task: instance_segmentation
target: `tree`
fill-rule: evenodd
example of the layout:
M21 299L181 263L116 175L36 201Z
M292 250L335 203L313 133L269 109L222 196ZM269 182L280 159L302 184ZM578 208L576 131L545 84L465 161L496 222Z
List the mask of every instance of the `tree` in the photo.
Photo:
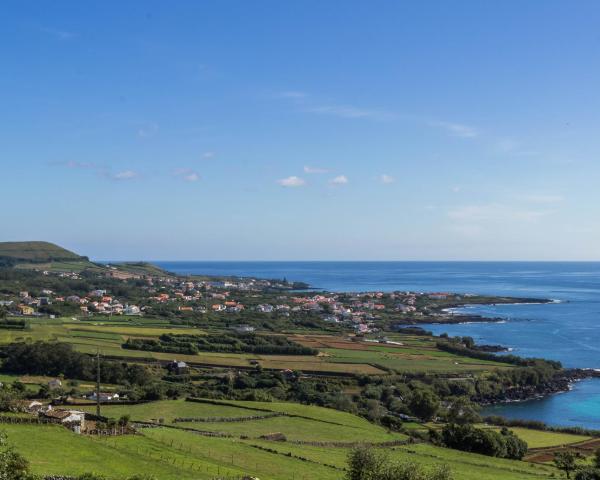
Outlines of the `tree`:
M2 432L0 432L0 480L28 480L32 478L28 471L29 464L28 461L11 447L7 445L7 436Z
M466 397L457 397L451 404L446 415L448 422L458 424L470 424L475 423L480 420L478 412L478 407Z
M439 408L440 404L439 399L435 393L428 389L418 389L413 391L409 404L410 409L413 414L423 420L428 421L434 418Z
M436 466L431 469L425 469L421 465L410 462L396 462L390 461L388 454L370 447L360 447L351 451L348 458L348 467L346 475L346 480L452 480L451 470L445 465L440 465Z
M595 450L594 454L593 463L596 468L600 468L600 448L599 448Z
M520 460L524 457L527 452L528 448L528 444L527 443L505 427L503 427L501 431L501 435L503 436L506 446L506 457L508 458Z
M554 463L557 468L565 472L567 478L569 479L571 473L577 468L576 462L578 455L571 451L559 451L554 454Z
M586 467L578 469L575 475L575 480L600 480L600 469L592 467Z

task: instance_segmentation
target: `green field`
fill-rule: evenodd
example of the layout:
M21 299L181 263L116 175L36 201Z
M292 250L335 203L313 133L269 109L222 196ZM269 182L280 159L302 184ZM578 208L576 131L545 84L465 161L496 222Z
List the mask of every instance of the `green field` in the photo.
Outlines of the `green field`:
M560 446L582 442L591 439L592 437L580 435L576 435L567 433L536 430L518 427L510 427L511 432L512 431L528 443L528 448L542 448ZM489 428L493 428L500 431L500 427L486 427Z
M175 358L193 365L205 365L219 367L250 367L257 361L263 368L278 370L288 369L309 372L327 372L333 374L363 374L380 375L390 371L402 372L473 373L511 367L500 362L478 360L449 353L438 350L432 338L407 335L394 336L394 340L401 340L403 345L389 345L372 342L354 342L343 336L307 335L291 335L290 339L316 349L321 353L317 356L309 355L286 355L204 352L194 355L177 354ZM163 334L181 334L200 335L208 332L196 328L171 325L165 320L150 318L121 316L117 317L97 316L93 317L52 319L42 318L29 320L29 328L25 330L0 329L0 344L31 340L58 341L72 344L76 350L86 353L94 353L99 349L101 354L116 357L165 361L172 361L175 355L171 353L123 349L122 345L128 338L157 338Z
M168 424L205 431L219 432L238 437L245 436L256 438L262 435L273 433L283 433L289 441L352 442L382 442L406 439L405 435L388 432L383 428L373 424L362 418L343 412L319 407L289 403L245 402L229 401L222 405L216 405L179 400L154 402L132 406L110 405L103 406L102 415L117 419L123 415L130 415L132 420L145 421L157 421L161 419ZM174 418L202 418L217 417L236 418L264 415L264 410L287 414L284 416L235 422L195 422L173 423ZM91 406L83 409L93 412L95 407Z
M43 262L56 260L67 261L71 260L78 261L86 260L86 257L83 257L50 242L38 241L28 241L26 242L0 242L0 257L9 258L16 260L30 261L35 262Z
M60 426L19 425L5 424L0 429L7 433L10 443L30 461L33 472L38 474L75 475L87 472L94 472L116 480L135 474L150 474L161 480L185 480L254 475L264 480L307 480L311 479L342 480L349 447L315 446L255 439L261 432L258 421L233 423L225 425L245 425L245 438L216 438L174 428L143 428L138 434L112 437L89 437L75 434ZM556 470L548 466L481 456L424 444L412 444L387 449L393 459L416 462L427 465L446 464L450 466L456 480L530 480L557 477ZM306 430L301 434L306 440L323 441L330 436L314 426L326 420L342 422L344 431L339 437L345 439L347 429L363 430L363 440L366 431L375 436L371 440L384 440L389 434L373 424L366 428L363 419L339 412L293 404L279 404L274 409L317 417L322 420L311 420L294 417L277 417L280 429L288 432ZM128 409L132 416L168 416L181 412L227 416L237 416L241 411L247 414L249 410L229 405L223 406L196 404L185 406L183 401L149 403L131 407L113 407L113 414L120 414ZM262 409L264 405L260 403L255 406Z

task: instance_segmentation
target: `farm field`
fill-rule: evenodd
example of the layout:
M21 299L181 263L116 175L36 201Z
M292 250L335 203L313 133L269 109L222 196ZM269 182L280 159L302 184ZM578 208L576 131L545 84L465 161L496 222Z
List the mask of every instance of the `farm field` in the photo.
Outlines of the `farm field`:
M525 462L501 459L464 452L423 444L410 445L393 447L388 449L391 458L408 462L415 462L426 465L446 464L450 466L456 480L519 480L553 478L556 474L556 470L550 466L542 465L535 465ZM282 455L290 454L304 457L316 462L324 463L342 468L345 464L349 450L345 448L324 448L316 446L300 445L278 442L270 442L262 440L248 440L249 443L263 447L277 450Z
M318 349L327 356L327 361L331 363L349 363L366 364L385 369L391 369L399 372L406 371L439 372L472 372L488 370L492 368L510 368L507 364L463 357L436 349L435 340L429 337L410 335L387 335L388 339L399 344L387 344L370 341L357 342L340 337L308 335L290 337L294 340L306 346Z
M464 357L441 351L436 348L434 339L411 335L393 336L393 340L401 344L382 344L372 341L355 341L343 336L311 335L289 335L290 339L299 343L319 350L319 356L303 355L279 355L235 353L201 352L195 355L191 355L123 349L122 345L128 338L156 338L163 334L190 334L199 335L207 333L197 328L170 325L165 321L140 317L104 317L82 319L72 318L48 319L30 319L30 328L23 330L0 330L0 344L29 340L59 341L71 344L79 351L92 354L99 349L102 355L120 358L141 359L168 362L175 358L193 365L203 365L219 367L252 367L254 362L268 369L288 369L319 373L380 375L390 371L454 373L480 372L496 368L512 368L500 362L485 361Z
M382 442L407 439L404 434L390 433L383 428L351 414L325 408L289 403L247 402L224 401L222 405L175 400L154 402L137 405L107 405L102 408L102 415L117 419L123 415L129 415L133 421L157 421L162 418L164 423L197 430L217 432L239 437L246 436L253 438L272 433L283 433L289 441L349 442ZM243 418L251 416L263 416L269 412L287 415L261 419L230 422L173 422L177 418L205 419L212 417L235 418ZM95 407L91 406L82 408L92 413Z
M77 435L62 427L56 426L18 425L2 425L12 445L29 460L35 473L70 475L94 472L115 480L134 474L151 474L162 480L210 479L218 476L228 478L244 475L255 475L264 480L307 480L316 478L326 480L342 480L349 448L304 445L252 439L218 438L208 437L191 432L164 427L142 429L139 434L113 437L89 437ZM422 444L415 444L389 448L390 456L394 459L419 462L427 465L448 464L457 480L530 480L556 477L556 470L549 466L493 458ZM56 455L56 445L60 445L60 455ZM65 462L65 458L77 460Z
M592 437L582 435L578 435L560 432L556 432L536 430L518 427L512 427L508 428L528 443L529 448L543 448L568 445L583 442L591 439ZM500 430L500 427L488 427L496 430Z

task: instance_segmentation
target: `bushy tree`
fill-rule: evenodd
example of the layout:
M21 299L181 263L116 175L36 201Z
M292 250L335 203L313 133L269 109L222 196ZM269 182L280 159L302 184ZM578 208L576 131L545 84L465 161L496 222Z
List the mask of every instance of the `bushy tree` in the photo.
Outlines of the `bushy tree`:
M512 432L505 428L501 433L490 430L479 429L467 424L463 425L453 424L448 424L443 428L441 438L443 444L450 448L497 457L516 459L521 459L527 451L527 443L518 437Z
M574 479L577 480L600 480L600 469L592 467L585 467L577 470Z
M0 432L0 480L28 480L33 479L28 470L29 466L28 461L11 447L7 443L7 436L2 432Z
M574 452L570 451L559 451L554 454L554 463L557 468L565 472L567 478L570 478L571 473L577 468L576 462L578 457Z
M440 404L439 399L435 393L429 389L425 388L413 390L410 400L409 407L413 414L423 420L428 421L434 418L439 410Z
M478 422L480 419L478 412L478 406L470 401L467 397L458 397L451 403L446 416L448 422L458 424L470 424Z
M346 480L452 480L451 470L445 465L437 465L430 469L426 469L419 464L408 462L391 462L386 452L376 450L369 447L359 447L350 452L348 460L348 467L346 476Z

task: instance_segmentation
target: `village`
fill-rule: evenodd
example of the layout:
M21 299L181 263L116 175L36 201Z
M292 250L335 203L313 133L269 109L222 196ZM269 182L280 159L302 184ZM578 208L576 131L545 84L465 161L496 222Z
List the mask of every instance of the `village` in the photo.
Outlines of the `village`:
M448 312L440 310L438 302L449 302L458 303L469 299L469 295L460 296L446 293L400 292L377 292L347 293L299 291L282 291L274 288L288 282L275 283L260 279L195 280L184 277L162 276L143 276L109 270L108 275L97 275L98 279L108 276L112 281L127 284L136 283L130 294L118 296L107 288L94 288L82 294L66 294L59 288L43 288L36 291L23 290L0 296L0 305L9 315L23 318L46 316L50 318L70 315L84 318L97 315L120 315L133 317L168 310L178 317L200 317L208 315L236 315L241 322L251 313L286 318L309 315L318 318L327 324L336 325L363 334L377 331L379 320L393 318L409 323L420 323L425 317L431 319L447 316ZM43 275L72 280L81 279L80 275L74 272L56 274L44 271ZM240 326L238 331L248 333L255 328Z

